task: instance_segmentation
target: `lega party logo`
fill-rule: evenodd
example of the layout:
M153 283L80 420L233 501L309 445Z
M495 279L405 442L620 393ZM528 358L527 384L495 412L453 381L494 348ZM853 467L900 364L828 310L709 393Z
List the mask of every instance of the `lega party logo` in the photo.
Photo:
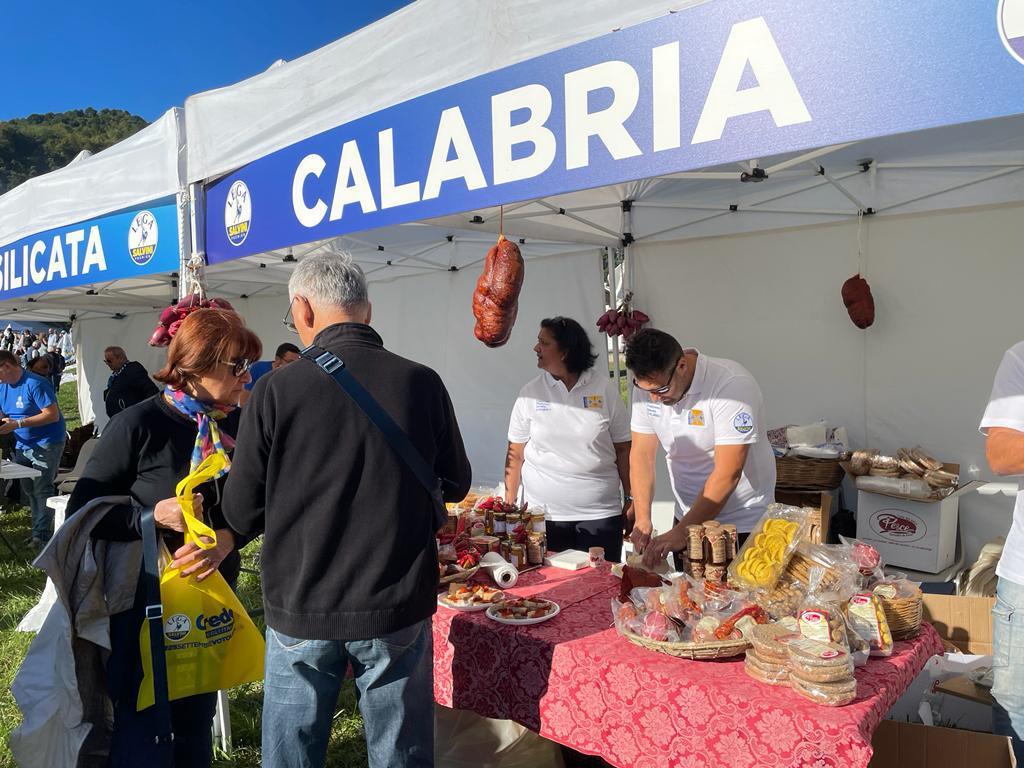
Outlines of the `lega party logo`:
M192 624L190 619L186 614L179 613L169 616L164 623L164 635L169 641L176 642L187 636L191 629Z
M133 263L139 266L143 266L151 261L155 254L158 242L158 226L155 218L150 211L141 211L133 219L129 228L128 237L128 250Z
M736 432L742 434L746 434L753 430L754 423L751 414L744 412L740 412L734 419L733 425Z
M1000 0L997 12L997 23L1002 41L1007 50L1019 63L1024 64L1024 0Z
M240 246L245 240L249 232L252 212L250 191L244 181L238 180L231 185L226 199L224 217L226 232L229 242L235 246Z

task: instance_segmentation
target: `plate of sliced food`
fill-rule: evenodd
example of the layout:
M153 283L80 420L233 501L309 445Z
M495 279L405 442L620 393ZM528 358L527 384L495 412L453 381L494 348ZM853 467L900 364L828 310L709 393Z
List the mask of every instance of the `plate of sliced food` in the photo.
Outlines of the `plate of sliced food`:
M559 606L554 602L539 598L510 598L489 606L486 614L488 618L500 623L514 625L528 625L537 624L549 620L558 614L560 610Z
M471 584L451 583L449 587L449 591L438 596L438 604L454 610L470 612L484 610L498 603L504 599L504 594L501 590L481 584Z

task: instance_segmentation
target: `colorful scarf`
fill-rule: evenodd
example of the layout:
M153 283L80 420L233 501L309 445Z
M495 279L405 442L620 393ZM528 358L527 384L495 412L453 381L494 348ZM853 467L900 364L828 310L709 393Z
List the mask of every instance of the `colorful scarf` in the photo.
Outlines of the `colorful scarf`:
M164 391L167 400L180 412L196 422L198 431L190 463L190 471L194 471L210 455L216 453L223 455L225 462L224 468L216 474L215 479L225 475L231 466L225 450L234 448L234 441L228 434L222 434L216 422L226 417L230 409L226 409L222 406L213 406L205 404L183 391L167 386Z

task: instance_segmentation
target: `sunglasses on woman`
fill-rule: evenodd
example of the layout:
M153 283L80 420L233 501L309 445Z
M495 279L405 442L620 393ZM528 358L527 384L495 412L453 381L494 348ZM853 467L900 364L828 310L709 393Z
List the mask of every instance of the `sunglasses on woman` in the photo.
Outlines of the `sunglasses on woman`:
M253 363L254 362L244 358L232 361L218 361L223 364L231 366L232 370L232 374L236 377L242 377L245 373L249 371Z

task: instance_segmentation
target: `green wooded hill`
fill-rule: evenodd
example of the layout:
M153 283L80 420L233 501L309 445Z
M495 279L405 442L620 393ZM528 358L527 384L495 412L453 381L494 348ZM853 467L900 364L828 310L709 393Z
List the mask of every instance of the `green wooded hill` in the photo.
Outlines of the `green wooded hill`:
M64 166L83 150L97 152L135 133L148 124L145 120L124 110L88 108L57 113L35 114L26 117L0 122L0 195L30 178Z

